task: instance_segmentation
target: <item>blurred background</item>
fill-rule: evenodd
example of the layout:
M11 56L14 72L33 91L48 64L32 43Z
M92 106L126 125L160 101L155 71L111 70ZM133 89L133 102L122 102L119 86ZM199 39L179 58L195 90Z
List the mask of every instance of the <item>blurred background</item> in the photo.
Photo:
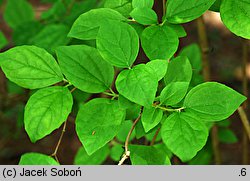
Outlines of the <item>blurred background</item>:
M115 9L125 15L129 14L131 7L130 0L117 0L116 2L108 0L4 0L0 0L0 52L3 52L15 46L22 45L35 45L44 48L48 51L53 54L53 49L61 45L80 44L84 43L95 47L95 41L81 41L74 39L69 39L67 35L72 24L79 15L91 9L101 7L107 7ZM23 117L24 107L29 97L34 91L26 90L7 80L1 69L0 71L0 164L18 164L21 154L28 152L40 152L48 155L52 153L60 136L62 128L56 130L50 135L34 144L31 143L23 127ZM225 27L221 21L219 13L212 11L207 11L203 16L202 23L205 29L209 46L206 52L209 60L211 75L211 80L223 83L242 93L243 93L243 77L247 78L248 83L250 78L250 67L248 55L250 47L247 41L233 34ZM244 163L249 163L249 143L243 135L243 130L242 123L237 112L227 120L223 121L218 124L218 129L219 149L221 157L221 164L242 164L244 159ZM94 97L99 97L104 95L92 95L76 90L74 94L75 103L73 112L70 116L68 125L59 150L58 155L62 164L73 164L75 156L81 145L76 135L74 125L74 121L78 105ZM185 47L194 43L199 44L200 40L200 36L198 30L198 21L196 20L189 23L183 24L188 36L180 39L180 46L177 54ZM188 163L182 163L175 157L172 158L172 164L215 164L211 143L209 140L206 146L193 160ZM162 0L155 0L154 9L157 13L160 21L162 15ZM149 61L143 51L140 52L136 63ZM108 157L103 164L116 164L118 160ZM132 140L136 143L148 143L152 137L139 140ZM247 60L245 77L242 67L244 59ZM131 110L131 118L136 117L136 110ZM194 52L201 59L201 52ZM122 6L118 5L122 2ZM127 131L126 127L123 131Z

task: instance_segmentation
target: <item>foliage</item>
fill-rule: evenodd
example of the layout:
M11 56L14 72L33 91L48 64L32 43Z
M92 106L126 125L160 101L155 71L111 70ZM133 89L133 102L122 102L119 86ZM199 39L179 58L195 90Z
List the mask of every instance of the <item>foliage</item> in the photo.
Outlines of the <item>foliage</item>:
M244 96L223 84L215 82L209 82L203 83L202 77L201 52L198 45L193 44L185 48L177 56L177 51L179 44L179 38L186 36L182 23L189 22L199 17L214 4L216 0L168 0L166 4L166 14L160 23L156 13L153 9L154 0L108 0L100 4L95 1L86 0L77 2L72 0L62 1L48 1L54 4L48 11L44 12L39 20L35 20L32 6L25 0L8 0L5 10L4 17L6 22L13 30L14 34L13 41L16 46L0 54L0 62L1 68L9 80L24 88L31 89L38 89L29 99L25 107L24 116L24 127L32 143L42 139L60 127L67 119L72 110L73 105L80 104L75 123L77 135L83 146L79 150L75 158L74 164L102 164L111 153L112 160L119 161L124 151L122 145L125 141L129 131L135 126L135 129L128 141L142 137L153 142L151 146L131 144L125 149L129 149L131 162L135 165L148 165L171 164L170 160L173 153L184 162L195 163L200 159L211 158L204 149L209 135L208 121L212 123L224 120L231 116L240 105L246 100ZM250 4L244 0L224 0L220 6L221 16L223 21L230 31L244 38L250 38L250 24L249 20ZM19 164L60 164L51 157L36 153L27 153L22 156ZM228 128L222 128L218 134L222 142L233 143L238 140ZM140 47L140 43L143 50L148 58L148 63L135 63ZM90 95L86 93L99 93L106 98L93 98L85 102ZM0 49L8 43L0 32ZM72 87L78 89L78 94L74 95ZM130 120L137 120L135 125ZM162 144L154 144L154 140L158 142ZM152 138L158 134L158 139Z

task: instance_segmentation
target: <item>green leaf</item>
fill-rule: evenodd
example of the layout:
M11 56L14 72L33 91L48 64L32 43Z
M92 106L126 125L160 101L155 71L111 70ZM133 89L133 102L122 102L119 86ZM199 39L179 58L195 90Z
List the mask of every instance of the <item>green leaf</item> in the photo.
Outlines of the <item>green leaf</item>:
M76 102L80 103L84 102L90 98L92 94L84 92L80 90L76 89L76 90L72 92L72 94L75 101L76 99Z
M191 44L188 46L184 47L181 51L179 55L181 56L185 56L189 59L191 64L194 71L197 72L201 71L202 67L202 65L201 50L199 46L200 45L193 43L195 44Z
M188 84L184 82L173 82L175 83L170 83L166 85L166 86L162 91L160 95L160 103L164 105L172 106L180 102L185 96L188 88Z
M110 101L109 99L100 98L96 99L93 99L87 103L81 106L76 118L76 130L77 134L85 149L88 155L91 155L106 144L115 137L118 133L124 120L125 116L125 111L119 108L117 101Z
M222 1L223 0L216 0L212 6L211 6L209 10L215 11L216 12L220 12L220 8Z
M70 25L71 27L74 22L81 14L86 12L92 9L94 9L98 7L96 6L100 7L98 6L102 3L97 0L85 0L83 1L74 1L71 11L70 11L69 15L66 16L64 22L69 25ZM60 17L59 15L59 19L60 21ZM72 3L72 0L71 1L70 3ZM71 5L67 6L70 7L70 6ZM66 13L67 15L67 12Z
M141 8L136 8L130 13L131 17L139 23L143 25L148 25L157 24L158 20L157 13L156 15L155 11L149 8L145 7Z
M63 80L63 76L59 67L55 59L47 52L43 49L33 46L18 46L20 47L15 47L5 52L0 54L1 67L8 79L22 87L32 89L46 87L59 82Z
M192 68L188 58L184 56L179 56L171 60L168 66L167 72L164 79L165 83L167 84L175 82L183 82L188 83L191 81L192 75Z
M213 152L211 147L210 149L211 145L210 147L206 145L202 150L200 150L194 158L187 163L190 165L210 165L212 161L213 157Z
M109 62L113 65L122 68L126 68L131 67L135 60L136 60L139 50L139 38L134 28L127 24L122 22L116 22L116 23L109 21L110 22L106 22L106 24L101 26L98 33L96 42L97 46L97 48L104 59Z
M127 121L124 121L117 135L116 134L116 139L121 142L125 142L128 134L133 124L133 122L129 120L125 120ZM135 136L135 134L133 131L130 137L129 141L133 140Z
M7 82L7 86L8 94L12 95L21 94L25 94L25 89L24 89L16 84L8 80Z
M156 75L153 74L151 69L149 68L144 64L140 64L128 70L123 70L118 76L116 80L116 87L119 93L131 101L146 107L150 107L153 103L155 96L157 90L158 82Z
M105 161L109 154L110 150L108 145L105 145L105 146L101 148L91 155L88 155L84 148L85 147L81 147L78 151L74 160L74 164L77 165L99 165L103 163Z
M33 21L34 19L34 14L33 9L31 4L25 0L8 0L6 5L3 17L7 24L13 29L14 29L19 25L26 22Z
M169 27L173 30L174 30L176 34L177 34L179 38L186 37L187 35L187 34L183 26L178 24L173 24L166 22L164 26L168 26Z
M229 127L231 123L232 122L228 119L227 119L217 122L217 125L220 127L225 127L223 128L228 127Z
M164 165L167 163L166 160L168 159L166 154L152 146L136 145L130 145L130 149L131 153L130 158L133 166L134 165ZM170 161L168 162L169 164L170 162Z
M26 22L21 24L15 29L14 29L13 33L12 38L14 42L14 44L19 46L22 45L32 45L32 39L44 28L42 24L41 23L37 21L32 21L34 22Z
M134 120L139 117L139 116L141 112L141 106L137 104L133 103L134 104L133 107L130 107L126 109L126 120Z
M59 165L59 163L51 157L50 156L38 153L27 153L22 155L20 161L19 160L19 165Z
M179 40L177 34L170 27L164 26L159 26L153 25L155 26L150 26L145 29L142 34L141 41L142 47L145 53L150 60L159 59L170 59L174 54L177 50L179 44Z
M146 133L143 127L141 119L137 122L137 123L135 127L136 140L137 139L139 139L146 135Z
M234 90L222 84L214 82L208 82L199 85L190 90L186 97L184 101L184 106L186 110L190 110L193 112L202 119L206 120L207 121L219 121L227 118L234 113L237 109L246 99L247 98Z
M106 8L110 8L113 9L117 11L126 17L128 17L130 12L132 11L132 5L131 0L106 0L104 4L105 9Z
M95 39L98 33L99 29L99 28L102 24L106 24L106 22L110 20L119 21L125 20L125 16L124 18L121 14L114 10L107 8L101 8L97 9L94 9L80 15L74 23L68 35L69 37L78 38L76 39L86 40Z
M26 105L25 110L24 119L25 129L29 136L31 141L34 142L48 135L53 131L58 128L62 125L62 123L66 121L68 116L71 111L73 103L73 99L71 94L69 90L65 87L54 86L54 87L45 88L39 90L31 96Z
M187 92L192 76L192 68L190 63L187 57L182 56L178 56L178 57L171 60L169 64L167 72L164 79L166 86L162 91L160 96L160 100L162 104L171 105L177 104L179 102L183 99Z
M140 39L142 34L142 33L145 28L144 26L135 22L129 22L129 23L136 31L139 37Z
M159 109L153 108L155 107L147 108L145 107L143 110L141 119L144 129L146 132L146 133L152 129L159 124L161 120L163 115L163 111Z
M144 8L142 7L152 8L154 4L154 0L132 0L132 4L133 8Z
M159 144L155 144L154 147L159 150L163 152L167 155L169 159L173 156L172 152L167 148L165 144L161 143ZM168 163L171 164L171 162ZM159 134L158 136L160 136Z
M119 106L124 109L126 109L134 107L136 104L130 101L123 96L121 95L119 95L118 100Z
M55 20L54 21L59 19L59 18L63 17L67 10L66 6L67 6L63 1L59 0L57 0L50 9L46 10L47 11L42 12L41 17L42 20L46 20L50 21L53 20L51 21Z
M97 49L84 45L73 45L71 46L65 46L57 48L56 55L57 53L58 61L63 73L69 81L71 83L76 87L83 91L90 93L97 93L102 92L106 90L111 86L114 76L114 69L108 62L104 61L97 50Z
M172 0L168 0L166 6L167 6L166 11L166 18L168 22L176 24L185 23L193 20L201 16L204 12L210 8L215 1L215 0Z
M158 125L149 131L145 136L146 140L150 142L152 142L152 141L154 138L156 134L156 132L158 132L157 135L158 134L155 140L155 142L157 142L161 141L162 137L161 139L161 131L159 129L161 125L162 124L158 124Z
M119 161L120 160L122 155L123 155L124 151L123 146L119 144L116 145L111 148L111 150L110 155L111 159L115 161Z
M242 0L236 0L238 1L232 0L223 0L220 8L221 18L223 22L229 30L238 36L240 36L247 39L250 39L250 13L249 15L250 7L250 1Z
M167 60L163 60L157 59L158 60L154 60L147 63L146 66L152 69L153 70L155 75L157 75L158 79L159 82L166 74L168 67L168 62Z
M163 141L170 150L176 155L184 162L185 162L193 158L197 153L205 144L207 140L208 135L208 131L205 125L200 119L190 112L181 112L179 113L173 113L168 117L167 118L163 124L161 130L161 134Z
M220 142L230 144L237 143L238 141L238 139L232 130L228 129L224 129L226 128L222 129L219 129L218 133L218 137Z
M8 43L8 42L5 36L2 32L1 30L0 32L0 49L4 48Z
M34 37L32 38L31 43L35 45L36 46L43 48L51 52L53 52L54 51L56 47L68 44L69 40L71 40L67 37L68 31L68 27L64 25L60 24L52 24L46 26Z

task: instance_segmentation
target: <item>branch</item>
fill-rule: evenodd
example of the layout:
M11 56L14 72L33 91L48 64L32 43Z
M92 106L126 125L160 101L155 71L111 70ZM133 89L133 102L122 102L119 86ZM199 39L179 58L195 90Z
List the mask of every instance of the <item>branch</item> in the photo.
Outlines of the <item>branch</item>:
M238 111L239 114L244 127L247 135L249 139L250 142L250 128L249 121L245 112L243 108L241 106L240 108L239 106Z
M130 152L128 148L130 138L133 131L138 121L139 121L141 117L141 112L140 114L136 120L134 122L126 138L125 145L125 153L124 153L122 158L119 162L118 165L122 165L126 159L128 159L130 156Z
M164 111L171 112L180 112L185 109L184 107L178 108L171 108L163 107L159 105L153 105L153 107L160 109Z
M200 45L202 52L202 61L203 71L202 71L204 79L207 83L207 81L211 81L210 65L208 53L209 53L209 46L208 41L205 24L203 18L203 16L201 16L201 17L197 19L197 26L199 38ZM215 159L215 163L218 165L221 164L221 158L219 149L218 130L217 126L215 124L212 128L211 132L211 136L213 149Z
M206 29L204 22L203 17L202 15L201 17L197 19L197 26L199 38L200 45L202 53L202 61L203 71L202 71L205 81L209 81L211 80L210 69L209 56L208 58L209 48L207 36Z
M166 0L162 0L163 5L162 3L163 7L163 16L165 16L166 12Z
M75 87L71 90L69 91L72 93L78 88Z
M243 39L242 44L242 76L243 78L242 83L243 93L247 98L248 96L248 83L247 72L248 54L248 41ZM242 128L243 130L243 141L242 139L243 145L243 149L242 160L244 165L246 165L248 164L249 156L249 147L248 136L244 128ZM247 111L247 109L248 101L246 100L243 104L242 109L246 111Z
M150 146L153 146L160 131L161 127L159 127L156 132L150 144Z
M57 153L59 148L61 144L61 142L65 132L66 132L67 121L67 119L64 123L62 131L59 139L57 143L56 147L54 151L51 155L51 156L55 158L58 163L59 161L57 157Z

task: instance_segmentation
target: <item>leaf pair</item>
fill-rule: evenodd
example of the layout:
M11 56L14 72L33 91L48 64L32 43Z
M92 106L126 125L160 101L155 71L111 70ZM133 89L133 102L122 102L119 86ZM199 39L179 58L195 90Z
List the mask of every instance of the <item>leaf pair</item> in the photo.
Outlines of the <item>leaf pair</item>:
M92 39L96 39L97 48L102 57L108 62L115 66L122 68L126 68L131 67L135 60L137 56L139 49L139 39L137 34L135 30L129 25L121 21L126 21L125 17L113 10L108 8L98 8L100 9L92 10L83 14L75 21L69 34L69 36L80 39L85 40Z
M154 2L153 0L143 0L139 1L137 0L133 0L132 2L133 10L130 14L131 17L137 22L143 25L149 25L156 24L158 23L158 19L157 15L153 9L152 11L152 9Z
M208 135L208 131L205 125L205 122L210 121L220 121L230 116L240 105L240 104L246 100L246 98L237 92L226 86L215 82L208 82L199 85L190 90L184 100L183 107L185 108L184 112L180 112L172 113L163 123L161 131L162 138L167 147L183 161L187 161L194 157L199 150L205 145Z

